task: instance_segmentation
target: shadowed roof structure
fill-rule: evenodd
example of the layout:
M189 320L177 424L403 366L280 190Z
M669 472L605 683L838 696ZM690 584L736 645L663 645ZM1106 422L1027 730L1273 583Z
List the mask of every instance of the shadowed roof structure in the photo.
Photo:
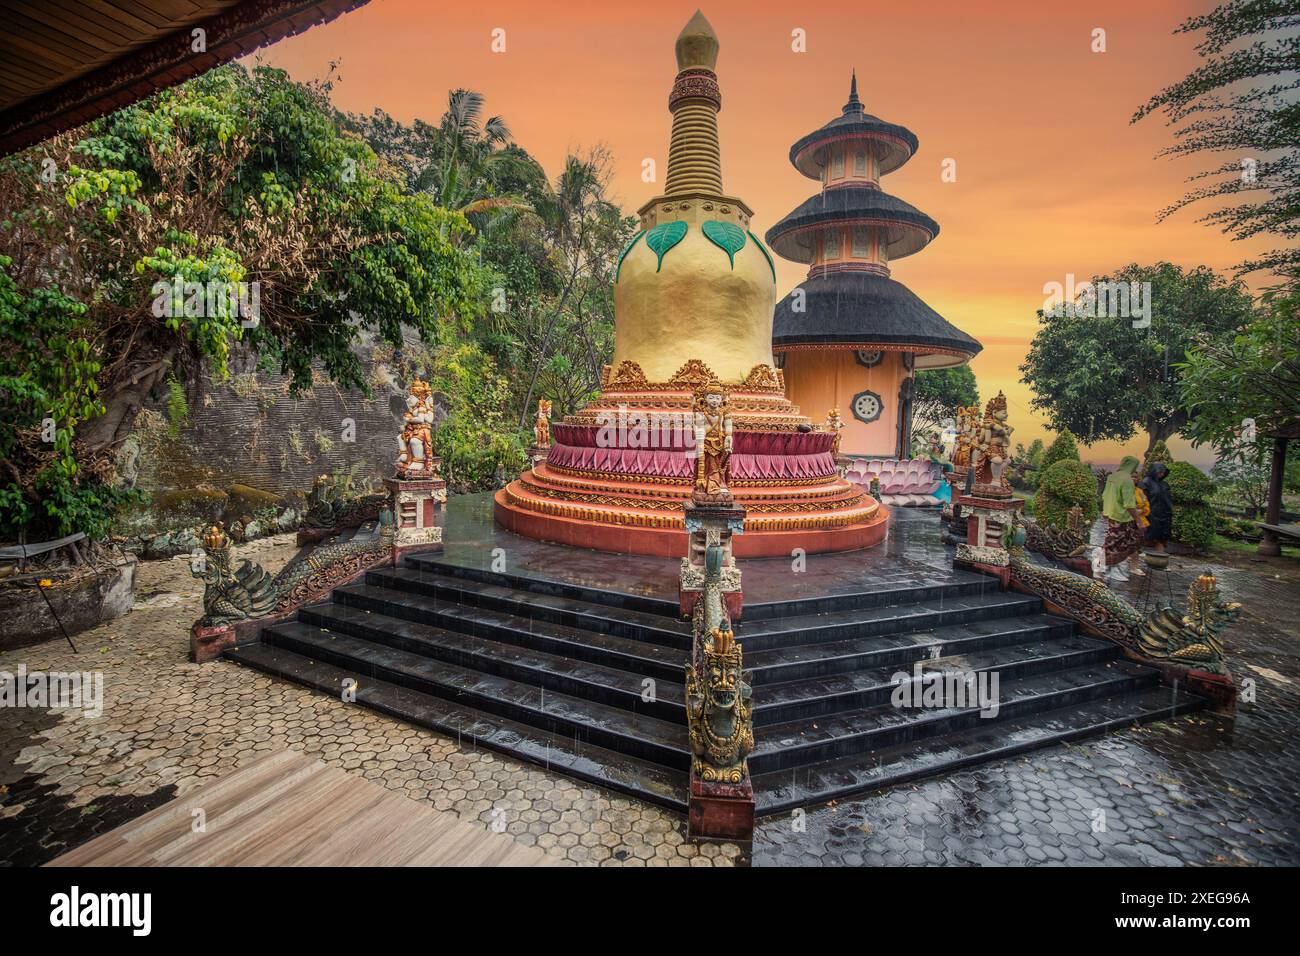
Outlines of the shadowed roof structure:
M145 98L255 50L363 5L367 0L139 0L99 0L89 3L73 0L0 0L4 29L0 34L0 156L8 155Z

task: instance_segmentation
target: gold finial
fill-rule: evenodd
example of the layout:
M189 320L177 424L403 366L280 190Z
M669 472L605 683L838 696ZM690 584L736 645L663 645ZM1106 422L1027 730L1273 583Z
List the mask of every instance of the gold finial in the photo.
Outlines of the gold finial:
M714 70L719 47L717 37L703 14L697 11L676 40L676 53L679 71L669 98L669 108L674 117L669 152L665 194L669 197L701 193L721 197L722 184L716 114L721 107L721 95Z
M703 69L714 70L720 45L712 27L699 9L695 13L678 36L675 48L678 67L679 71L690 69Z

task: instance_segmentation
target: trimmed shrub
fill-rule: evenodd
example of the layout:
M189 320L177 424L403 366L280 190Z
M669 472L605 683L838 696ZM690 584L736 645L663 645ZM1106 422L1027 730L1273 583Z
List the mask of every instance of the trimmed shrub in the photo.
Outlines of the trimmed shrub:
M1210 507L1204 505L1194 506L1181 506L1175 505L1172 524L1172 533L1173 539L1196 552L1203 552L1213 541L1217 524L1216 515Z
M1139 468L1138 475L1139 480L1150 466L1158 462L1164 464L1168 467L1173 465L1173 459L1164 440L1159 440L1154 443L1149 452L1145 455Z
M1214 484L1211 479L1194 466L1186 462L1171 462L1169 466L1170 472L1167 478L1174 504L1172 528L1172 539L1198 552L1204 551L1212 542L1217 526L1217 518L1208 501L1214 490Z
M1038 470L1042 475L1054 464L1062 460L1080 461L1076 437L1067 429L1063 429L1042 457Z
M1175 505L1203 505L1207 503L1214 489L1213 481L1196 467L1186 462L1173 462L1169 464L1170 472L1166 480L1169 486Z
M1081 507L1085 522L1090 523L1096 519L1100 509L1096 477L1088 466L1076 460L1065 459L1056 462L1041 472L1038 492L1035 501L1035 514L1039 523L1060 528L1065 526L1069 509L1075 506Z

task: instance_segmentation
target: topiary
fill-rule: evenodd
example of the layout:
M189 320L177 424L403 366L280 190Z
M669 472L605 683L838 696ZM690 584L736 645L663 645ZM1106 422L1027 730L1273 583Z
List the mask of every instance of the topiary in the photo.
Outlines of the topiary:
M1060 461L1066 460L1079 461L1079 455L1076 438L1069 429L1063 429L1047 450L1042 456L1038 469L1041 474L1054 464Z
M1056 462L1041 472L1038 491L1035 501L1035 515L1040 525L1065 528L1069 508L1076 506L1081 508L1085 522L1090 525L1100 513L1096 477L1088 466L1076 460L1065 459Z
M1143 477L1150 466L1158 462L1170 467L1173 463L1173 459L1164 440L1157 440L1145 455L1136 477L1139 481Z
M1216 516L1208 501L1214 490L1214 483L1207 475L1188 462L1171 462L1169 466L1170 472L1166 479L1174 504L1171 533L1174 540L1198 552L1203 551L1211 544L1218 524Z
M1204 551L1212 542L1216 532L1217 520L1214 510L1205 505L1188 505L1174 508L1172 524L1172 536L1174 540L1198 552Z
M1193 465L1187 462L1171 462L1169 466L1169 473L1166 479L1175 505L1205 505L1213 492L1214 484L1208 476Z

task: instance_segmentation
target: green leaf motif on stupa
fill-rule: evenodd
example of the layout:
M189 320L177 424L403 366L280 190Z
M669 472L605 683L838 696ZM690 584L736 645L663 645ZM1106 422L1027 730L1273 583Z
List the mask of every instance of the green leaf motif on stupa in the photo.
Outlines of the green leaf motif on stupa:
M770 254L763 245L761 241L751 231L747 233L765 257L771 271L774 283L776 280L774 262Z
M731 266L734 272L734 255L743 248L746 242L745 233L740 228L729 222L717 220L709 220L702 223L702 231L708 239L728 254Z
M646 240L647 246L659 257L656 272L661 271L663 256L681 241L687 233L687 223L680 221L674 221L660 224L651 229L647 235Z
M616 285L621 273L621 268L623 261L643 235L645 235L646 230L639 230L622 251L618 258L616 268Z

